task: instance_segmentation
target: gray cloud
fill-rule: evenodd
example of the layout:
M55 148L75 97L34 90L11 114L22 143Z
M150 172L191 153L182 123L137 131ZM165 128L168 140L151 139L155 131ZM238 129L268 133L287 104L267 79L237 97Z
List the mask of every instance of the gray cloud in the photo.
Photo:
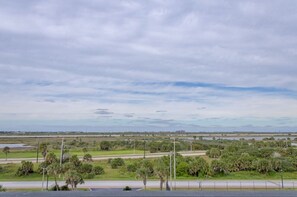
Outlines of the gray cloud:
M32 122L27 124L26 128L32 128L37 124L35 120L44 121L53 118L36 114L56 114L56 124L61 126L62 113L67 112L73 124L81 119L91 121L82 125L93 124L92 120L97 120L98 116L110 116L110 123L100 123L102 128L116 128L119 120L124 125L138 116L151 118L150 122L140 119L148 130L166 125L171 129L182 127L195 130L195 126L208 127L199 121L209 118L208 126L215 125L226 128L249 128L244 126L250 124L260 128L270 125L277 128L277 122L284 128L296 126L292 121L274 121L279 117L286 117L296 121L297 66L297 32L295 8L297 4L295 0L231 1L156 1L93 1L73 0L57 1L18 0L0 2L0 91L5 93L0 96L0 102L6 104L0 109L1 114L32 114L26 116L22 115L22 120ZM224 117L236 119L241 125L229 122L218 122ZM199 110L199 117L189 124L187 118ZM2 115L0 120L7 121L16 120L9 116ZM106 109L97 109L94 113L94 106L106 106ZM174 124L165 123L164 120L174 120ZM212 116L219 119L211 121ZM73 114L85 114L79 116ZM183 82L183 86L178 85Z

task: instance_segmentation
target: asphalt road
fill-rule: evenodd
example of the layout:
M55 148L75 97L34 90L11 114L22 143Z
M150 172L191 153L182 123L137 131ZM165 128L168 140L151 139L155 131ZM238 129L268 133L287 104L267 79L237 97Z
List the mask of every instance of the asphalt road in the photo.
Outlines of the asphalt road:
M197 180L190 180L188 181L176 181L176 183L172 182L172 189L176 184L176 188L190 189L205 190L213 190L222 189L226 190L233 189L282 189L282 184L280 180L240 180L242 181L236 180L205 180L200 182ZM87 181L83 184L78 186L80 188L123 188L126 186L133 188L143 188L143 184L141 180L121 181L111 181L103 180L101 181ZM6 188L42 188L42 181L7 181L3 182L0 182L0 186L1 185ZM297 180L285 180L283 184L284 188L291 189L297 189ZM160 182L156 180L154 181L147 181L147 188L159 188ZM50 181L48 186L54 185L54 181ZM66 182L59 182L59 185L64 185ZM171 185L171 183L168 184Z
M143 158L143 154L124 154L122 155L112 155L96 156L92 158L92 159L96 161L99 160L106 160L116 158L130 159L134 159ZM0 159L0 164L17 163L22 163L20 162L24 160L29 161L36 162L36 158L11 158L7 159ZM204 151L187 151L185 152L178 152L183 156L201 156L206 154L206 152ZM168 155L169 154L164 152L162 153L148 153L146 154L146 158L156 158ZM41 158L39 158L39 162L41 162L44 160ZM82 160L82 157L79 158Z

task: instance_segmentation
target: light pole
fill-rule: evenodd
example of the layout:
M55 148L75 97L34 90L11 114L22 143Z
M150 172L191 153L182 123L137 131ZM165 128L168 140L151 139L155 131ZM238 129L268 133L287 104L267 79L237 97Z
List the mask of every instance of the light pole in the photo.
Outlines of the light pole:
M45 172L45 168L43 168L43 172L42 181L42 191L44 191L44 184Z
M170 151L170 191L172 191L172 151Z
M39 149L39 140L37 144L36 155L36 163L38 163Z
M281 184L283 190L284 188L283 175L283 170L281 170Z
M173 160L173 167L174 181L174 188L176 191L176 145L175 147L176 143L175 136L174 138L174 145Z
M62 166L63 158L63 154L64 142L64 138L62 138L61 149L60 163L60 168Z

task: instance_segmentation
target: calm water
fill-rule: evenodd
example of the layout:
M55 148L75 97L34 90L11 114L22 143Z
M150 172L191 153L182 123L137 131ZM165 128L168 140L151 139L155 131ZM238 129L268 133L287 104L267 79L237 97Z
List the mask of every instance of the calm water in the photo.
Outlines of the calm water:
M30 147L32 146L28 146L24 144L0 144L0 148L3 148L7 146L7 147L12 148L23 148Z

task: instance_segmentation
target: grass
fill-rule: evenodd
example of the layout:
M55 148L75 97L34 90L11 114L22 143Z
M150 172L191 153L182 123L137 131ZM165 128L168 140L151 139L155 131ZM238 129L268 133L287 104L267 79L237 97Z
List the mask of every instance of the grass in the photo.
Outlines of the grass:
M93 157L100 156L115 155L130 154L134 154L134 150L114 150L112 151L90 151L86 152L92 155ZM29 150L25 151L17 150L13 150L9 153L8 154L8 159L11 158L36 158L36 151ZM85 153L80 150L71 150L68 152L72 155L74 155L83 156ZM60 150L53 150L49 152L54 152L58 157L60 154ZM0 155L0 159L5 159L6 157L5 155L1 150ZM143 154L143 151L141 150L135 150L135 154ZM39 155L39 158L42 158L41 152Z
M229 175L210 177L206 178L200 177L199 178L190 176L180 176L176 178L179 180L198 180L196 179L205 180L280 180L281 176L281 173L275 173L277 172L266 174L261 174L257 172L253 171L244 171L240 172L234 172L227 174ZM95 178L90 180L136 180L136 177L134 173L125 172L121 169L112 169L107 161L97 161L93 162L94 167L95 166L99 165L103 167L105 171L105 174L95 176ZM38 181L42 180L42 175L37 173L33 173L28 176L19 177L15 175L15 173L20 164L6 164L1 166L5 169L0 174L0 181ZM284 172L282 177L286 180L292 179L296 179L297 175L297 172ZM136 160L130 159L125 160L126 165ZM158 177L150 177L149 180L158 180ZM36 171L38 167L38 164L34 164L34 170ZM54 180L51 176L49 180Z

